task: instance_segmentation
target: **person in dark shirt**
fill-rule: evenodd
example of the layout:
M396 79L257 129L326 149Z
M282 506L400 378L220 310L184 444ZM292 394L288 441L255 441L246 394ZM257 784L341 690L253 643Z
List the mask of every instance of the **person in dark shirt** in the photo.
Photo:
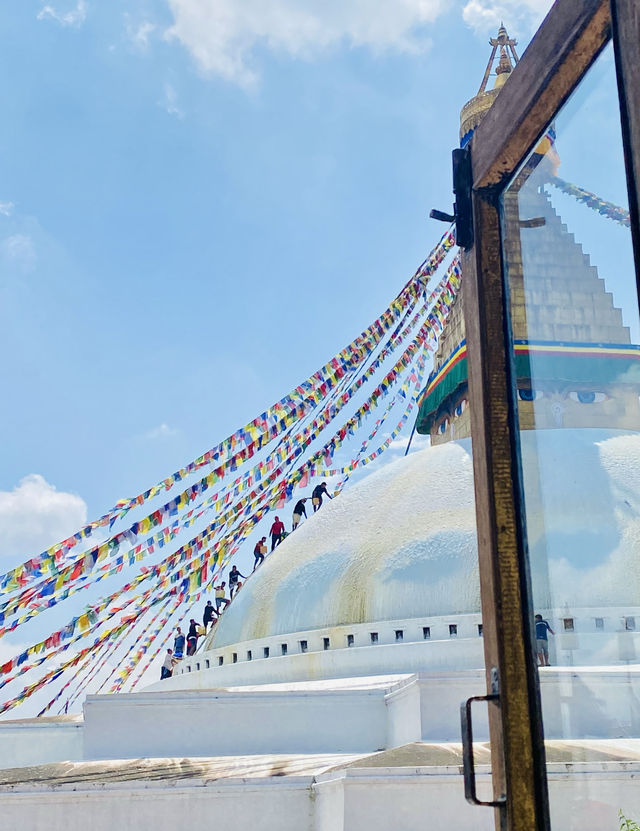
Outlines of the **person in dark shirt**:
M536 642L536 651L540 666L549 666L548 633L554 634L554 633L548 622L542 618L542 615L536 613L535 618Z
M303 515L307 519L305 504L308 498L302 498L295 505L293 513L293 517L292 530L295 530L298 526L300 522Z
M280 520L278 516L275 516L274 522L271 528L271 539L272 543L271 548L272 553L276 546L281 542L284 537L285 527L281 520Z
M187 656L191 656L195 654L197 646L197 640L199 635L198 630L198 626L195 620L191 618L187 638Z
M173 654L176 659L182 659L184 653L185 645L186 638L182 632L180 627L177 627L174 642Z
M206 631L209 624L213 619L214 617L214 609L213 605L209 599L206 604L203 614L203 625L206 633Z
M232 599L234 592L238 587L239 578L247 579L246 577L240 573L234 564L229 574L229 583L230 599Z
M264 560L267 548L266 547L266 537L263 537L256 545L254 549L254 565L253 570L254 572L258 565L262 563Z
M330 500L334 497L331 497L327 490L327 485L325 481L315 487L312 493L312 501L314 513L318 511L322 504L323 496L327 496Z

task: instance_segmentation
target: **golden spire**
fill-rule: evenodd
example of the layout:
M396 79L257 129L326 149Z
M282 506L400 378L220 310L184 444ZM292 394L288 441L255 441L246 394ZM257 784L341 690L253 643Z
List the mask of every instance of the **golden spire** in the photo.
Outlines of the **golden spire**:
M517 41L509 37L508 33L502 22L496 37L489 40L492 49L479 90L476 96L465 104L461 112L461 127L460 132L461 146L465 146L470 139L472 134L506 82L519 59L515 48ZM498 49L500 50L498 64L495 70L496 80L493 89L487 89L488 81L493 69Z
M502 21L496 38L490 38L489 42L492 47L492 51L479 89L478 94L483 93L486 89L487 84L493 65L498 47L500 47L500 57L499 64L496 70L497 79L495 87L502 86L513 68L509 54L509 50L516 65L519 59L515 49L517 42L515 39L509 38L507 31ZM505 77L501 80L500 78L501 74Z
M504 46L501 46L500 51L500 57L498 65L496 69L496 80L494 85L494 89L503 86L507 79L513 68L511 61Z

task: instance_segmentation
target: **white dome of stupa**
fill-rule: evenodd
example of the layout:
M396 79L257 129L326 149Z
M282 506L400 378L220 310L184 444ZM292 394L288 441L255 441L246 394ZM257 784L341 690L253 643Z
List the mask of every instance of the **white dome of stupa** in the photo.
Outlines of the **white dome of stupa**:
M313 515L310 499L307 505L308 518L279 545L243 586L216 626L210 648L270 636L347 624L479 610L472 464L467 441L427 449L405 457L372 474L333 500L325 499L321 509ZM290 528L290 517L284 510L277 512ZM286 506L289 513L295 502Z
M245 584L221 618L207 644L208 650L273 636L345 625L480 612L480 605L470 439L417 451L370 475L313 514L271 554ZM522 433L529 537L536 607L546 609L638 606L640 584L640 435L601 429L557 429Z

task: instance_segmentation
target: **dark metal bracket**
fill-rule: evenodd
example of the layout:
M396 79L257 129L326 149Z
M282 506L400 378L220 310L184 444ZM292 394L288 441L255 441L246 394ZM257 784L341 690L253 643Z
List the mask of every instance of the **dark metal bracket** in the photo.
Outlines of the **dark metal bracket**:
M454 213L450 214L434 209L430 213L430 217L445 222L456 222L456 243L466 251L473 247L474 240L472 202L472 175L470 146L466 147L454 149L452 153L453 171L453 189L455 197Z

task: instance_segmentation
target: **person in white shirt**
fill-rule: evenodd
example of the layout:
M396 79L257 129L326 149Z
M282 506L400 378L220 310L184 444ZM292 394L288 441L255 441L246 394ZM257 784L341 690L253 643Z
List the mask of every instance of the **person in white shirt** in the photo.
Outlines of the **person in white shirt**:
M172 676L173 666L173 651L169 648L166 655L163 663L161 669L161 680Z

